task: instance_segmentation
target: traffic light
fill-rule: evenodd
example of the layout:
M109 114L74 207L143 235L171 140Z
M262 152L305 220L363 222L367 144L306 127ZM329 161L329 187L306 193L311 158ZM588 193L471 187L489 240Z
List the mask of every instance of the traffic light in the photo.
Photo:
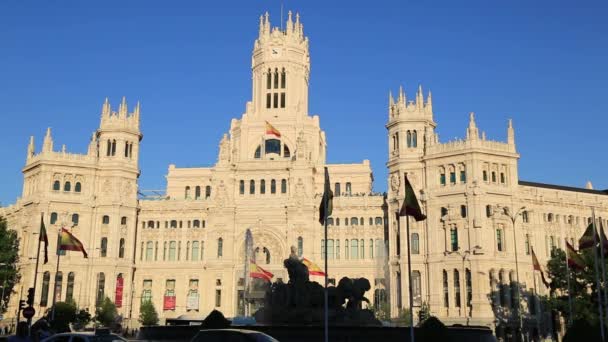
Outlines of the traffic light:
M26 306L26 301L24 300L20 300L19 303L19 309L23 310Z
M29 306L33 306L34 302L34 288L29 288L28 290L27 299L27 303Z

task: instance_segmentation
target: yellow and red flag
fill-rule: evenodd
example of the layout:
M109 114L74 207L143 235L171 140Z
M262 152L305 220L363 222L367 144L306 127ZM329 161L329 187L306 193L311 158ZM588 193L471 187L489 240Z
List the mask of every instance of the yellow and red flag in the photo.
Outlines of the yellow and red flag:
M575 251L573 246L569 243L567 239L566 240L566 248L567 262L569 267L581 270L585 269L585 263L582 257Z
M535 271L539 271L541 276L541 279L544 285L548 288L550 287L550 283L547 281L545 277L540 264L532 247L531 249L531 253L533 266L533 270Z
M255 278L263 279L268 281L270 282L274 275L270 272L257 265L252 259L250 262L250 277Z
M89 258L82 243L73 235L69 231L62 227L60 234L60 243L59 250L81 251L85 258Z
M304 265L308 268L309 275L312 275L325 276L325 274L319 266L309 260L305 258L303 258L302 261Z
M280 138L281 136L281 134L278 129L277 129L267 121L265 122L266 124L265 133L271 135L273 135Z

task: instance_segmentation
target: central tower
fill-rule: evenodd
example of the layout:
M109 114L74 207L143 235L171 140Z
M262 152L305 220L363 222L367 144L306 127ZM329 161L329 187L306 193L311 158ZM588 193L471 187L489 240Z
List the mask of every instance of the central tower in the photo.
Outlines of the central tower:
M255 41L252 59L253 87L253 102L255 117L270 120L280 120L291 119L307 115L308 111L308 86L310 70L310 62L308 38L304 36L303 27L298 14L295 15L295 23L292 19L292 12L289 11L285 29L271 26L268 13L260 17L258 40Z

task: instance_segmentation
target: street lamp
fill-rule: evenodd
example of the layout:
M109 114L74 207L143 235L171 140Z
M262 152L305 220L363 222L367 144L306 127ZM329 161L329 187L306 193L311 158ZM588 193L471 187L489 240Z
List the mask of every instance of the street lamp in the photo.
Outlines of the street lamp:
M469 323L469 317L467 313L467 308L469 304L468 292L469 288L467 282L466 271L465 266L465 262L467 258L481 248L480 246L475 246L470 250L460 251L460 247L457 251L450 251L446 253L449 255L456 254L462 258L462 272L466 291L465 293L464 314L466 321L466 325L470 324ZM469 261L470 263L470 258Z
M510 219L512 223L514 243L515 266L516 270L517 294L518 311L519 333L521 341L523 341L523 324L522 317L521 294L521 284L519 278L518 260L516 232L516 225L515 224L518 217L527 209L524 205L514 213L512 213L509 207L497 205L495 208Z

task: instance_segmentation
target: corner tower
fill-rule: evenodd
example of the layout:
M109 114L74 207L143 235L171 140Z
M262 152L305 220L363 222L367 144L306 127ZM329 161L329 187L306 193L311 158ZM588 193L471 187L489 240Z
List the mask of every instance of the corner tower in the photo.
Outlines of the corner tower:
M308 115L308 86L310 71L310 62L308 38L304 36L303 26L297 13L294 22L291 11L289 11L285 29L271 26L268 12L260 18L258 39L255 41L252 58L253 98L254 116L265 119L285 119Z

